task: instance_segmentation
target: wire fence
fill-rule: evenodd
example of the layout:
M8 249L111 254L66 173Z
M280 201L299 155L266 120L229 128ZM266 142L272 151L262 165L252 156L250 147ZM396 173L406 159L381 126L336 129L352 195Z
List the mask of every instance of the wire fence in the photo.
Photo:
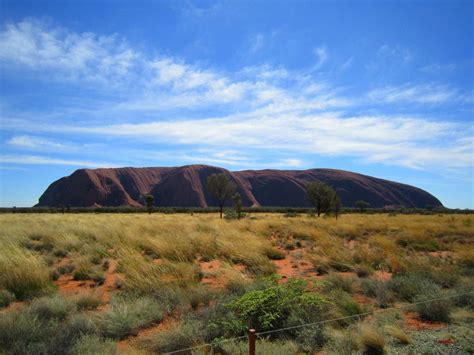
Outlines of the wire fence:
M356 318L359 318L378 313L396 310L401 310L413 307L414 306L433 302L446 300L469 295L474 294L474 290L466 293L451 295L403 305L374 310L353 315L336 318L309 323L261 332L256 332L257 337L296 329L329 323L334 322ZM168 354L173 354L200 349L207 347L214 347L219 344L246 339L248 339L248 335L238 337L218 340L212 343L208 343L193 347L186 348L165 353Z

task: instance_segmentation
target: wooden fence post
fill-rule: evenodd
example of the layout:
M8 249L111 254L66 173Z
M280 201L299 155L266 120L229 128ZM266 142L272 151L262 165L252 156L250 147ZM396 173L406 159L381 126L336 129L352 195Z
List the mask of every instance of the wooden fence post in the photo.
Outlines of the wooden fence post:
M255 355L256 353L256 333L255 329L249 329L248 333L249 345L249 355Z

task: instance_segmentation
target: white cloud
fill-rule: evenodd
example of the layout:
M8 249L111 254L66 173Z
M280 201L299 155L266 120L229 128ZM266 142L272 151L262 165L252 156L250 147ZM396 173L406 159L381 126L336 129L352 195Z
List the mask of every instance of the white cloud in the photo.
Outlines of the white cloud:
M327 47L321 46L314 49L314 52L317 58L317 63L314 65L313 70L317 70L321 68L325 63L327 60L329 56L329 54L326 48Z
M6 144L20 148L35 149L63 149L67 147L63 144L50 140L39 137L23 135L19 136L15 136L8 140Z
M459 99L458 92L454 89L448 86L444 85L427 84L423 85L412 85L408 84L403 86L393 87L388 87L380 88L370 91L368 95L371 100L391 103L408 102L422 104L439 104L456 101Z
M79 161L75 160L63 159L47 157L43 156L31 155L0 155L0 163L5 164L35 165L61 165L83 167L95 168L116 167L116 165L111 165L110 163L102 162Z
M55 70L57 74L70 79L93 80L116 79L121 76L128 74L135 61L139 59L139 54L131 49L124 43L120 42L113 36L100 36L90 33L77 34L57 27L51 27L40 21L26 20L15 24L8 24L0 34L0 61L16 65L26 66L33 70L41 70L48 69Z
M399 61L405 64L411 61L412 60L412 56L411 52L407 49L400 46L392 46L385 44L380 47L377 52L377 57L382 58L391 59Z
M420 68L421 71L430 74L437 74L451 72L455 70L457 65L453 64L442 64L434 63L436 64L432 64L424 66Z
M7 143L13 146L27 148L60 148L59 143L35 136L17 135L20 132L93 135L104 138L165 143L224 151L222 155L198 152L181 156L204 161L239 166L252 164L255 159L247 159L255 149L268 152L283 151L286 155L275 158L274 164L297 167L304 164L297 154L353 157L370 161L420 168L439 166L446 169L471 167L472 163L472 132L460 123L449 123L420 118L415 115L406 116L349 114L341 111L366 103L411 103L436 105L451 102L469 102L469 96L464 96L450 86L430 84L391 86L379 88L355 98L344 96L342 91L329 83L316 81L311 74L311 70L318 70L327 62L329 55L325 47L315 48L317 63L306 71L291 72L285 68L266 65L248 67L234 73L225 73L170 57L160 56L151 58L135 50L113 36L106 37L93 34L78 34L32 21L25 21L15 25L8 25L0 35L0 62L4 65L16 65L52 74L60 71L64 78L89 85L90 79L123 87L124 96L104 102L104 108L86 108L70 106L67 111L48 114L54 117L54 124L49 125L3 119L2 126L13 130L16 135ZM42 163L101 166L97 163L32 156L3 156L3 162L21 161L33 164ZM411 60L410 52L397 47L382 46L377 54L378 59L396 58L403 63ZM78 124L68 124L67 118L81 118L88 114L95 118L93 123L85 118ZM120 114L123 124L109 118ZM35 112L33 122L42 120ZM236 146L241 154L230 153ZM198 111L200 119L191 118ZM343 65L349 67L351 58ZM189 117L181 112L190 112Z
M171 143L185 146L214 147L225 150L229 147L237 147L245 154L257 149L271 152L277 150L297 154L315 154L329 156L350 156L373 162L379 162L421 169L433 167L450 168L464 168L472 166L472 143L473 135L469 128L459 124L433 121L410 117L378 116L345 116L335 113L307 114L295 112L266 113L261 111L252 113L236 114L219 118L197 119L188 119L130 124L121 124L91 127L67 126L42 127L49 132L124 138L128 140L158 141L164 144ZM209 156L206 161L222 162L226 160L230 165L230 160L222 156Z

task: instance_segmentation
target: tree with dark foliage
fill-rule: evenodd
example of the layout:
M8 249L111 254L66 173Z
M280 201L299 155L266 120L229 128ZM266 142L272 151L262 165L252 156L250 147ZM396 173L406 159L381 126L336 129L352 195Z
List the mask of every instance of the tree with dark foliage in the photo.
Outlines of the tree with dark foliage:
M356 206L359 208L361 215L370 205L371 204L363 200L358 200L357 202L356 200Z
M153 209L154 203L154 196L149 194L145 196L146 202L146 206L149 213L150 214L151 214Z
M220 209L220 218L222 218L223 211L223 207L227 199L231 197L234 193L236 189L236 185L228 178L226 174L221 173L219 174L214 174L210 175L207 179L207 188L209 192L218 202Z
M242 206L241 197L240 193L236 192L233 196L232 198L234 202L234 208L237 214L239 220L241 218L242 210Z
M332 197L331 202L331 210L334 212L336 219L337 220L341 210L342 206L342 204L340 199L336 192L335 192Z
M333 189L330 186L319 181L309 182L306 186L306 192L307 200L316 208L317 212L317 216L320 217L320 214L326 212L330 209L332 197L335 193Z

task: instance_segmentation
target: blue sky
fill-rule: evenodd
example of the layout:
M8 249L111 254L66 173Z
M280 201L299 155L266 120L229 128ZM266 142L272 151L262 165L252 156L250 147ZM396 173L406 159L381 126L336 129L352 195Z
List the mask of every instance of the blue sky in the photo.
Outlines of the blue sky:
M344 169L414 185L433 193L448 207L473 208L474 19L474 1L64 1L1 1L0 48L0 105L1 123L0 146L0 200L2 206L32 206L51 182L80 168L135 166L176 166L200 163L219 166L234 170L272 168L282 169L331 168Z

